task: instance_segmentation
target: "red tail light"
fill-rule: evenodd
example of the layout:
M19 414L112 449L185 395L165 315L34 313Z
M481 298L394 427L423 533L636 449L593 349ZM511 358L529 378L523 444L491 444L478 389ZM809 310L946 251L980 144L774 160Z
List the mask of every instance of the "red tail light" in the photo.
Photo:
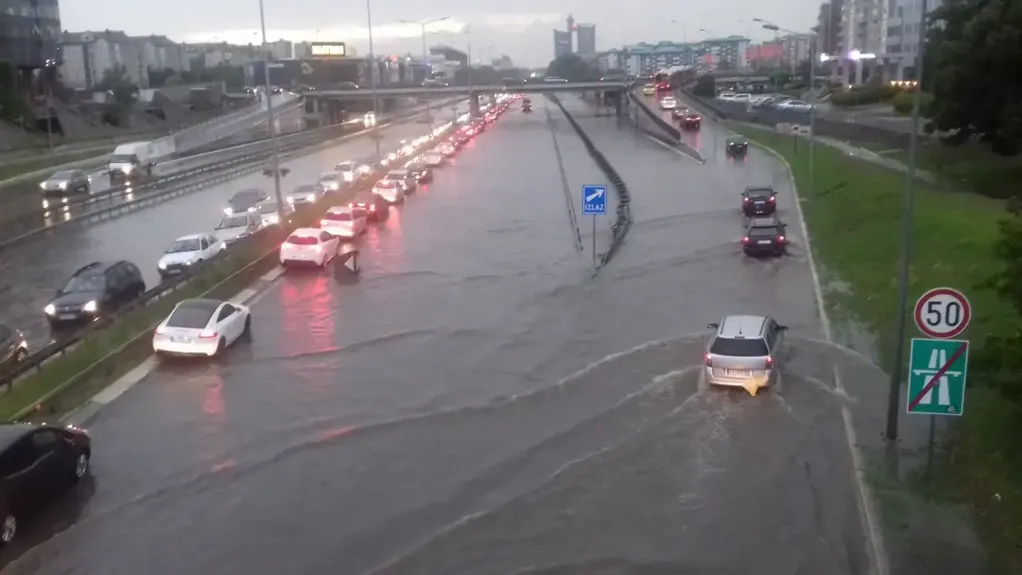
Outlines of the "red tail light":
M204 332L199 335L199 339L217 339L218 337L218 333L216 332L209 333L205 332Z
M348 207L350 208L354 208L355 206L353 202L352 202L350 203L349 203Z
M781 235L782 236L778 236L778 240L780 243L784 243L786 241L785 236Z
M319 222L321 226L327 226L331 223L329 221L324 219L325 220L320 220L320 222Z
M750 200L750 198L748 197L744 197L743 200L743 202L749 202Z
M773 363L774 363L772 356L767 356L765 359L765 368L769 369L773 367Z
M711 354L707 352L704 356L704 362L706 366L712 366L712 358Z
M776 201L776 196L771 196L769 199L770 202L773 203Z
M742 239L742 243L744 244L748 244L750 242L750 238L748 237L743 237Z
M166 330L163 326L159 326L154 332L158 335L164 335L166 334Z
M369 207L369 211L376 211L376 205L374 204Z

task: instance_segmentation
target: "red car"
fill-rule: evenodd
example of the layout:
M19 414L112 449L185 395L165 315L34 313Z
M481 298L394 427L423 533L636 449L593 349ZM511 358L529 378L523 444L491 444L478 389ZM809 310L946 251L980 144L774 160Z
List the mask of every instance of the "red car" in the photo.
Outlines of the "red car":
M679 119L682 130L699 130L701 127L701 116L698 114L689 110L684 113Z

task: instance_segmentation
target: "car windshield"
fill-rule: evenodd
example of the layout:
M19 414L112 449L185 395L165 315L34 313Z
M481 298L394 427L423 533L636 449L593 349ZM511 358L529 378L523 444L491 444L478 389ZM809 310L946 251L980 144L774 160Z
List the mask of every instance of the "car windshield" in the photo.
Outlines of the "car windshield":
M376 187L381 188L393 188L396 186L396 182L387 179L379 181L376 185Z
M738 138L732 138L728 140L728 144L732 144L739 145L743 144L746 142L742 139Z
M51 179L57 179L55 180L65 179L69 179L74 177L74 172L70 171L58 171L51 176Z
M425 169L425 165L423 164L417 163L413 163L408 166L410 170L419 171Z
M136 158L134 155L126 154L115 154L110 157L109 161L114 163L119 162L132 162L136 160Z
M780 230L775 227L754 227L749 230L749 237L772 237L780 235Z
M321 181L323 182L336 181L339 179L339 175L330 173L332 174L325 174L321 175L320 180Z
M185 238L183 239L179 239L175 241L166 249L165 253L169 254L200 251L200 240L197 238Z
M277 212L277 206L276 202L266 202L259 205L259 213L264 214L271 214Z
M230 202L250 202L257 201L263 198L264 196L262 192L254 191L244 191L236 193L231 199Z
M764 340L760 338L745 338L739 339L733 338L717 337L713 342L709 350L711 354L724 356L737 357L760 357L769 355L768 349Z
M336 165L336 169L341 172L354 171L355 167L356 167L354 162L341 162Z
M317 238L313 236L291 235L286 241L287 243L295 245L315 245L319 243Z
M177 308L167 320L166 327L193 329L204 329L208 324L213 312L207 307L202 307L182 305Z
M770 197L774 194L772 190L762 189L751 189L746 192L747 196L751 198L765 198Z
M347 212L333 213L329 212L325 214L324 219L332 221L352 221L352 215Z
M216 229L227 229L247 226L249 222L248 218L244 216L237 216L233 217L228 217L223 219L217 227Z
M312 185L302 185L295 188L292 193L295 194L303 194L314 193L316 190L316 186Z
M94 273L93 274L81 275L72 277L61 291L65 293L99 292L104 290L105 286L105 275Z
M391 172L386 175L387 180L388 179L403 179L407 177L407 174L404 172Z

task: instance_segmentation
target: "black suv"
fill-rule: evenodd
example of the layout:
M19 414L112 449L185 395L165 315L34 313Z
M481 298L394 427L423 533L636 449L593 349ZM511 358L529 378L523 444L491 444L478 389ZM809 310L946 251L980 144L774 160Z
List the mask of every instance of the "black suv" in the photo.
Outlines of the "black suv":
M773 189L769 186L763 187L747 187L742 194L742 208L744 215L749 217L762 216L768 216L776 213L776 195Z
M90 321L136 299L146 291L145 282L139 269L133 264L124 260L115 262L94 262L83 267L76 271L62 288L58 290L55 297L44 309L51 326L73 322Z
M775 218L755 218L750 221L742 241L742 249L745 254L754 256L763 255L781 256L785 254L787 242L785 225Z
M363 191L357 193L349 203L349 207L353 209L363 209L367 215L367 221L378 221L385 218L389 215L389 204L378 195L368 191Z
M726 146L726 153L728 157L745 156L748 150L748 140L741 136L732 136L727 139Z

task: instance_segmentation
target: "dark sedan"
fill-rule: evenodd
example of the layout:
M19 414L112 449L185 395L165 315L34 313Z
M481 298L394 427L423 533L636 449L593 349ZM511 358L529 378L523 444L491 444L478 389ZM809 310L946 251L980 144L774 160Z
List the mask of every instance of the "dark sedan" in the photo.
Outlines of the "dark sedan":
M0 544L6 545L14 541L18 533L21 520L45 510L60 493L89 475L91 455L91 441L86 431L69 426L65 427L16 423L0 423Z
M732 136L727 139L726 146L726 155L732 157L745 156L747 153L749 144L747 139L741 136Z
M84 193L89 193L91 189L91 177L85 172L81 170L63 170L55 173L39 184L43 194Z
M742 194L742 209L744 214L749 217L773 215L776 211L776 195L773 189L768 186L763 186L759 187L747 187Z
M417 161L408 164L406 167L416 180L418 183L428 183L433 181L433 170L423 161Z

